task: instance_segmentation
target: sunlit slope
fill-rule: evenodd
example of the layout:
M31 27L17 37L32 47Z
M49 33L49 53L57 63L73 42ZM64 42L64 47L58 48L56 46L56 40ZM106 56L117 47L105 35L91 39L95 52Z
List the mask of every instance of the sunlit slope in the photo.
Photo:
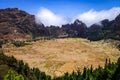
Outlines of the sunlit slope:
M120 51L108 43L106 43L102 41L91 42L85 39L77 38L67 38L65 39L59 39L43 41L39 41L30 43L30 45L25 45L27 46L17 48L15 47L9 47L11 48L4 47L4 51L6 55L10 56L12 55L17 58L17 59L22 60L27 63L32 67L38 67L41 71L45 71L48 74L52 76L59 76L65 72L71 72L74 70L78 69L78 68L82 69L84 65L89 67L89 66L93 65L93 67L97 67L99 65L103 66L106 58L111 58L111 61L116 61L119 56L120 58Z

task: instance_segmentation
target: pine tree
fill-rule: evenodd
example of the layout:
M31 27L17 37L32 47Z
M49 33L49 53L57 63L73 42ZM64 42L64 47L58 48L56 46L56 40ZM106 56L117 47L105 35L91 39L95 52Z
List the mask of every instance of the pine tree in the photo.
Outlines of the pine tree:
M4 76L4 80L24 80L24 77L23 76L18 74L14 71L13 70L9 70L7 74Z

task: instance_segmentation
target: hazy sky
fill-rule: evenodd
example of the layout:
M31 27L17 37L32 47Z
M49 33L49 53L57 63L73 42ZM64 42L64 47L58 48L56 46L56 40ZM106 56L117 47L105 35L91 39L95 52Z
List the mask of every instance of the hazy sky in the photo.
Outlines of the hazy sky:
M102 14L103 12L106 16L107 11L108 12L113 15L115 13L110 13L113 11L118 12L113 16L116 16L120 11L120 0L0 0L0 8L6 8L10 7L11 8L16 7L20 9L24 10L32 14L38 15L36 16L40 18L37 18L38 22L40 21L38 20L42 20L41 22L48 25L52 24L54 24L52 23L56 21L56 18L60 18L61 19L57 20L56 24L53 25L60 25L66 23L70 21L72 21L76 18L78 18L82 20L83 21L88 21L84 19L86 19L86 15L87 17L92 18L88 16L91 16L95 18ZM89 20L86 24L89 26L91 22ZM45 20L49 20L47 22L49 23L45 23ZM50 17L49 19L45 19L49 16ZM99 19L98 21L102 19L104 18ZM48 13L50 14L46 14L46 12ZM108 18L110 15L107 17ZM95 22L94 20L93 22ZM44 15L45 14L47 15ZM95 15L97 16L94 16Z

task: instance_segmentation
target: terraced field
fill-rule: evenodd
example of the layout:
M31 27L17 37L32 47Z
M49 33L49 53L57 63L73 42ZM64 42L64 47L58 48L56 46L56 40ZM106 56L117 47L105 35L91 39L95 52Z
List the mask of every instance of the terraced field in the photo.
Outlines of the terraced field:
M78 38L67 38L65 39L61 39L49 40L43 41L43 40L35 42L30 43L30 44L23 47L18 47L18 48L13 46L13 47L4 45L3 49L5 54L9 56L13 56L12 55L18 59L18 60L22 60L30 65L30 67L38 67L41 71L45 71L48 74L52 76L59 76L66 72L71 72L74 70L79 69L77 68L81 69L85 66L90 67L92 64L94 68L98 66L99 65L103 66L106 58L111 58L111 61L116 61L119 56L120 58L120 51L117 49L112 45L103 41L90 42L89 40Z

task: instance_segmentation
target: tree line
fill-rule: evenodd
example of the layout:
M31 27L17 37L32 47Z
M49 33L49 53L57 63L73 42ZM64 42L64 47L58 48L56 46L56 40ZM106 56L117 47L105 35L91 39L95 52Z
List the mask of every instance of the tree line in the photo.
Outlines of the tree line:
M115 63L110 61L110 58L109 60L107 59L106 59L104 67L99 66L96 68L94 70L92 64L90 68L84 67L83 71L81 71L78 69L77 71L73 71L70 75L70 73L66 73L62 76L58 77L54 77L53 79L48 75L45 74L45 72L41 72L38 68L31 68L27 65L29 64L24 63L21 59L20 61L16 60L13 56L9 57L5 55L2 52L0 55L0 65L8 65L10 69L6 75L5 75L3 79L6 80L120 80L120 57ZM14 77L9 77L12 76ZM12 79L15 78L17 79Z
M21 59L20 61L16 60L13 56L9 57L5 55L2 53L0 53L0 65L4 65L2 64L7 65L8 65L10 69L14 70L13 73L15 71L16 72L24 77L24 80L51 80L51 77L45 74L45 72L41 72L38 68L31 68L27 65L29 64L24 63ZM9 78L11 79L6 79L9 80L15 80L13 79Z

